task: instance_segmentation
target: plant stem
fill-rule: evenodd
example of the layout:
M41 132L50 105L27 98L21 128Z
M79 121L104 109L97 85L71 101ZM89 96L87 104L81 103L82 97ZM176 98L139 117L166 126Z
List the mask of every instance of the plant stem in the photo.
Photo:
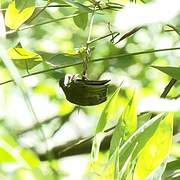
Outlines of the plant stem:
M168 84L165 88L163 92L160 97L163 98L165 98L168 94L173 86L174 86L177 81L176 79L172 78ZM173 30L180 36L180 33L178 29L172 25L168 24L166 25L171 28Z
M72 18L79 15L80 14L75 14L67 16L60 18L55 19L48 21L46 21L44 22L31 25L21 28L20 28L16 30L11 30L6 32L6 35L13 34L13 33L25 30L36 27L47 24L59 21L67 19Z
M117 34L117 32L113 32L113 33L108 34L101 37L96 38L86 43L89 45L95 42L105 38L111 36L115 34Z
M36 123L41 127L40 130L41 136L42 138L45 142L45 144L47 152L47 159L50 159L50 153L49 155L48 145L47 143L45 134L42 128L42 126L38 119L33 107L29 96L25 86L17 69L11 60L9 60L7 55L6 53L6 49L2 46L0 46L1 54L1 58L3 62L7 68L11 75L13 79L12 81L14 81L22 94L25 103L30 113L30 114Z
M150 50L138 52L130 53L126 54L122 54L113 56L106 57L104 58L92 59L92 60L88 62L91 63L107 60L117 60L117 58L122 57L128 57L138 55L145 54L149 54L157 52L169 51L176 50L180 50L180 47L176 47L174 48L168 48L162 49ZM74 66L80 65L84 62L81 61L79 62L67 65L61 66L59 66L52 68L40 71L35 72L30 74L24 75L21 77L24 78L40 74L61 69ZM6 84L14 81L12 79L1 83L0 84L1 85Z
M94 20L96 7L94 7L94 10L93 10L90 22L89 31L88 35L87 44L89 43L91 36L93 24Z
M165 88L163 92L160 97L163 98L165 98L168 94L173 86L174 86L177 81L177 80L172 78L168 84Z
M92 30L94 18L95 17L96 5L95 5L91 16L89 28L88 38L86 42L86 48L82 56L83 64L83 72L82 79L84 80L88 78L88 73L87 75L88 69L88 65L90 53L89 46L88 42L90 41L91 37Z
M53 8L56 7L54 8L61 7L72 7L70 5L66 4L59 4L55 5L48 5L47 8ZM46 7L46 5L44 6L37 6L35 7L41 9L45 7ZM6 8L1 8L0 11L5 11L8 9Z
M47 1L47 4L38 12L30 19L28 23L29 23L33 21L34 21L34 19L38 17L48 6L51 2L49 1Z
M180 36L180 31L175 27L173 25L167 24L168 28L169 27L174 31Z
M60 151L59 154L63 153L69 150L69 149L73 149L72 148L81 144L83 144L87 142L92 140L95 136L96 135L90 137L86 138L85 138L81 140L71 144L65 148ZM113 130L116 126L112 126L114 127L109 128L104 131L106 133L108 133Z

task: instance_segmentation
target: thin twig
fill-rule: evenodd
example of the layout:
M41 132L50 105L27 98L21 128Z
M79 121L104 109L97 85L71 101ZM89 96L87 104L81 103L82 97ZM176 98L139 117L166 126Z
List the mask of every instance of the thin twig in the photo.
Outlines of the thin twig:
M23 131L18 132L17 135L21 135L33 130L39 128L39 123L37 123L27 128L22 130ZM56 115L54 116L39 122L42 124L47 124L55 119L62 118L58 115Z
M79 140L76 142L72 142L74 143L70 144L65 148L60 151L59 150L59 154L61 154L67 151L75 146L77 146L81 144L83 144L87 142L92 140L95 136L93 134L93 136L86 138L83 139L79 141ZM105 131L103 132L108 133L113 130L116 126L112 126L114 127L111 127L105 130Z
M166 25L169 27L174 31L180 36L180 32L175 26L168 24Z
M47 4L41 9L39 10L41 11L37 12L32 18L29 18L31 19L27 22L30 23L36 19L48 6L51 2L49 1L47 1Z
M180 98L180 94L179 94L175 96L170 98L171 99L176 99Z
M177 81L176 79L172 78L168 84L165 88L163 92L160 97L163 98L165 98L168 94L171 89L175 84ZM173 30L180 36L180 33L178 29L172 25L168 24L166 25L171 28Z
M117 34L117 32L113 32L113 33L108 34L101 37L96 38L92 40L87 43L89 45L95 42L103 39L107 37L111 36L115 34Z
M141 29L143 27L137 27L128 32L123 35L115 44L116 44L125 39L126 38L130 37L131 36Z
M85 52L81 55L81 57L83 61L83 71L82 75L83 73L82 77L83 79L87 79L88 77L88 73L87 75L88 71L88 64L90 57L90 53L88 41L89 42L91 38L92 29L95 15L96 7L96 5L94 5L94 8L91 16L89 28L88 37L86 43L86 48Z
M6 32L6 35L12 34L16 32L23 31L28 29L37 27L43 25L44 25L55 22L63 20L72 18L81 14L73 14L71 15L55 19L48 21L47 21L40 23L35 24L23 27L16 30L11 30Z
M87 45L90 40L92 31L92 29L95 15L96 7L94 7L94 10L93 10L91 18L89 28L89 32L88 34Z
M176 50L180 50L180 47L177 47L173 48L168 48L162 49L150 50L138 52L130 53L126 54L122 54L113 56L109 56L109 57L93 59L87 63L91 63L107 60L118 60L118 58L133 56L144 54L148 54L158 52L169 51ZM26 78L32 76L44 73L57 70L69 67L80 65L84 62L81 61L79 62L67 65L61 66L59 66L52 68L40 71L35 72L30 74L24 75L23 74L22 78ZM11 82L13 82L13 80L11 79L0 83L0 85L7 84Z
M163 98L165 98L168 94L173 86L174 86L177 81L177 80L172 78L168 84L165 88L163 92L160 97Z
M52 8L65 7L73 7L67 4L58 4L56 5L48 5L47 8ZM40 9L44 9L42 8L46 7L46 5L44 6L36 6L37 10L39 8ZM0 11L5 11L8 9L6 8L1 8Z

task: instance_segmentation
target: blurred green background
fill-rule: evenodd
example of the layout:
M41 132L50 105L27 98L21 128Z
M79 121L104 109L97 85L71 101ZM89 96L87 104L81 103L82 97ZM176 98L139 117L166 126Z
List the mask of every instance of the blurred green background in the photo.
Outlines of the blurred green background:
M51 149L56 146L65 145L70 142L93 135L97 123L105 103L92 107L80 107L72 104L66 100L62 90L58 85L59 79L63 78L65 74L82 74L82 65L77 65L28 77L23 79L26 88L28 93L37 118L41 123L47 141L45 144L40 127L32 117L17 86L12 82L0 86L0 179L61 179L104 179L94 175L99 170L97 165L93 170L89 168L89 154L65 157L48 162L39 160L38 155L44 153L47 149ZM170 77L157 70L150 67L152 65L167 66L179 66L180 62L180 51L165 51L155 53L130 56L91 63L89 65L88 73L90 79L111 79L108 93L108 97L113 93L123 80L122 88L117 103L119 108L118 112L114 112L112 107L113 123L114 123L116 115L120 113L131 97L133 91L136 90L138 97L138 113L150 110L153 105L156 111L162 112L161 104L157 105L155 99L158 99L160 95L169 81ZM51 54L68 53L75 53L76 49L86 45L88 33L89 21L85 30L78 28L71 18L65 20L47 24L27 29L13 34L7 35L6 40L8 47L15 47L20 41L24 48L39 54L46 60L29 70L29 74L55 67L51 64L62 66L78 62L78 58L70 60L60 56L54 59L48 60L47 56ZM180 43L178 34L174 31L168 31L169 27L159 23L160 24L151 24L141 29L132 36L115 45L110 41L111 37L100 40L91 45L93 49L91 56L92 59L100 58L123 54L156 49L178 47ZM92 31L91 39L103 36L110 33L108 27L108 22L110 22L112 31L117 31L114 26L114 22L117 11L111 10L104 10L96 13ZM61 17L73 14L77 11L75 7L48 7L30 24L35 24ZM11 79L10 73L1 61L0 66L0 83ZM168 94L168 98L173 98L178 96L180 91L180 84L179 80ZM174 121L174 135L180 131L180 111L176 111ZM174 144L172 151L172 158L176 157L180 157L180 148L179 144ZM176 27L180 27L179 18L177 17L172 19L170 23ZM9 1L1 0L1 9L7 8ZM44 6L46 2L39 0L36 6ZM19 73L23 75L27 74L26 70L18 69ZM125 4L130 1L117 0L116 3ZM64 2L58 0L51 5L64 4ZM106 153L102 154L101 160L106 159ZM89 4L84 0L79 0L80 3ZM114 40L117 41L123 33ZM108 180L108 173L104 178ZM6 13L3 9L1 13ZM140 119L140 124L144 123Z

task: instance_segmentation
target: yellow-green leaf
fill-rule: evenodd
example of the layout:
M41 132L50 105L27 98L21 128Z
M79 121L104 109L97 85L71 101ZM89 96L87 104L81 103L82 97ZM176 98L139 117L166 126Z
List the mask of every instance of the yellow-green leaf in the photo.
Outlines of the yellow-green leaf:
M99 132L101 133L97 133L94 138L93 141L93 143L91 153L91 161L94 162L98 160L99 151L100 147L102 141L105 136L105 133L103 132Z
M119 87L111 97L104 108L98 123L96 128L96 132L95 136L93 140L93 143L91 153L91 161L93 162L97 161L100 147L101 142L103 139L105 135L104 130L106 126L107 122L109 119L109 117L112 112L111 113L110 108L115 107L113 108L118 108L115 105L116 100L118 96L120 89Z
M126 139L136 130L137 126L137 107L136 98L134 94L132 98L129 102L127 106L122 115L122 128L123 126L125 131L124 138Z
M96 134L103 131L107 123L109 116L111 113L110 108L113 107L115 108L116 107L115 103L119 93L120 89L119 87L111 97L104 108L100 118L97 125L96 130Z
M10 3L5 14L5 22L6 26L10 28L11 29L16 29L20 27L26 20L30 18L30 17L33 13L35 9L35 6L29 7L26 8L20 11L21 10L16 9L14 0L13 2Z
M1 141L0 144L0 155L1 153L0 160L0 164L3 163L12 163L16 162L16 159L12 156L10 152L9 152L3 147L1 147Z
M121 140L125 140L136 130L137 126L137 105L135 96L134 94L132 98L129 102L127 106L120 117L118 121L118 123L113 133L113 134L110 145L110 157L112 156L116 149L118 147Z
M180 80L180 67L176 67L164 66L165 67L159 66L152 66L152 67L157 69L165 73L173 78L177 80Z
M40 161L34 152L30 150L26 149L20 149L19 152L20 155L29 166L33 168L34 167L39 167Z
M8 50L8 54L11 60L15 63L17 67L24 69L30 69L37 65L38 64L42 62L42 57L39 55L33 52L27 50L21 47L16 47L14 48L9 48Z
M134 173L134 179L137 180L145 180L147 176L155 170L163 161L168 155L169 154L172 143L173 123L173 113L170 113L160 122L158 127L151 138L148 141L142 150L138 159L137 162Z

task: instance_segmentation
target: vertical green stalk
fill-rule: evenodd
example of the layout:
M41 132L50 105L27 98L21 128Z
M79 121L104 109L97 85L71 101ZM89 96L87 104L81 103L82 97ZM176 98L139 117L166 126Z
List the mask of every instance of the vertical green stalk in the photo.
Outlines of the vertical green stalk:
M27 89L24 84L19 73L17 69L11 60L10 61L7 55L6 50L2 44L0 44L0 57L5 65L9 71L12 77L12 78L16 84L22 94L26 105L29 110L30 113L35 122L39 125L40 128L41 138L44 139L46 147L47 153L48 151L48 146L46 141L46 137L42 129L41 123L39 121L34 110L32 105L28 94ZM48 152L47 154L49 154Z
M92 29L95 15L96 7L96 5L94 5L94 7L90 21L90 25L89 29L88 38L86 42L86 48L84 54L82 58L83 62L83 79L87 79L87 75L88 65L90 53L89 44L91 37Z
M93 11L92 14L90 22L89 32L88 35L87 44L89 43L91 36L93 24L95 15L96 6L95 6ZM88 46L89 45L87 45L87 46Z

